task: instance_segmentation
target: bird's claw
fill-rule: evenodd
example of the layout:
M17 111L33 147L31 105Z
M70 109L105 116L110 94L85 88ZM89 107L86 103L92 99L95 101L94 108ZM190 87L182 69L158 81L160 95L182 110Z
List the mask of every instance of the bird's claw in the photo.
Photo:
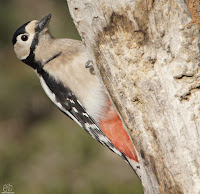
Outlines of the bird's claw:
M85 65L85 68L89 68L93 66L93 62L90 60L88 60Z

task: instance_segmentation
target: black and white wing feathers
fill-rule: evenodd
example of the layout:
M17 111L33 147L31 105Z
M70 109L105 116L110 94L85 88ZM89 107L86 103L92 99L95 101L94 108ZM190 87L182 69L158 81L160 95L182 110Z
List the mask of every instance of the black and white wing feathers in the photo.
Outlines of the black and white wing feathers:
M124 156L114 145L107 137L92 117L90 116L82 105L70 89L65 87L63 84L59 83L52 78L47 72L43 70L43 71L39 77L41 82L41 84L46 93L49 97L59 109L73 120L78 124L95 139L108 148L119 155L124 158Z

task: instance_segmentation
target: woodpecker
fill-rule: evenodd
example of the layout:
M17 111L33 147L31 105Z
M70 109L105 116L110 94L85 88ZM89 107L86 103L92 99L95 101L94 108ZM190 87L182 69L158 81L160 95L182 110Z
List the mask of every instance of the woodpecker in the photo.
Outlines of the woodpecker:
M95 139L118 155L122 157L125 161L129 163L140 179L141 176L140 167L135 149L131 139L126 131L118 114L111 104L109 98L105 92L102 85L95 74L91 70L93 67L89 65L90 61L86 53L84 45L81 41L69 39L55 39L50 33L49 28L49 24L51 17L51 13L39 21L37 20L33 20L26 23L17 29L13 36L12 42L14 46L14 50L18 58L27 65L33 68L39 78L44 91L51 100L62 112L68 116L78 124Z

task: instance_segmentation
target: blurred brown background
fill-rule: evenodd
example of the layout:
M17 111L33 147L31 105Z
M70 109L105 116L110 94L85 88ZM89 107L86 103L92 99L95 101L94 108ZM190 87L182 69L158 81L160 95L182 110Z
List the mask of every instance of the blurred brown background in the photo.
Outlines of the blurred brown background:
M68 193L93 194L139 194L143 193L141 185L131 168L119 157L95 141L83 130L76 124L59 111L50 101L41 88L39 81L32 69L18 60L13 52L12 37L16 29L27 21L35 19L40 19L49 13L53 15L50 26L52 34L58 38L69 38L80 39L71 19L68 10L67 5L65 0L0 0L0 188L5 184L10 183L13 187L14 194L64 194ZM0 192L4 191L0 189Z

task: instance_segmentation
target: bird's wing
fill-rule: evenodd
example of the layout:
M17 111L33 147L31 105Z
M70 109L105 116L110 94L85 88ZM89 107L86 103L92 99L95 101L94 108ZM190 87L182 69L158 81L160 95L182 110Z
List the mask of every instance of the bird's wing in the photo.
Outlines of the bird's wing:
M95 139L108 148L119 155L124 158L124 156L114 145L107 137L92 117L90 116L82 105L71 90L63 85L63 84L59 83L50 76L44 69L40 77L41 84L46 93L49 97L60 110L76 122L87 132Z

